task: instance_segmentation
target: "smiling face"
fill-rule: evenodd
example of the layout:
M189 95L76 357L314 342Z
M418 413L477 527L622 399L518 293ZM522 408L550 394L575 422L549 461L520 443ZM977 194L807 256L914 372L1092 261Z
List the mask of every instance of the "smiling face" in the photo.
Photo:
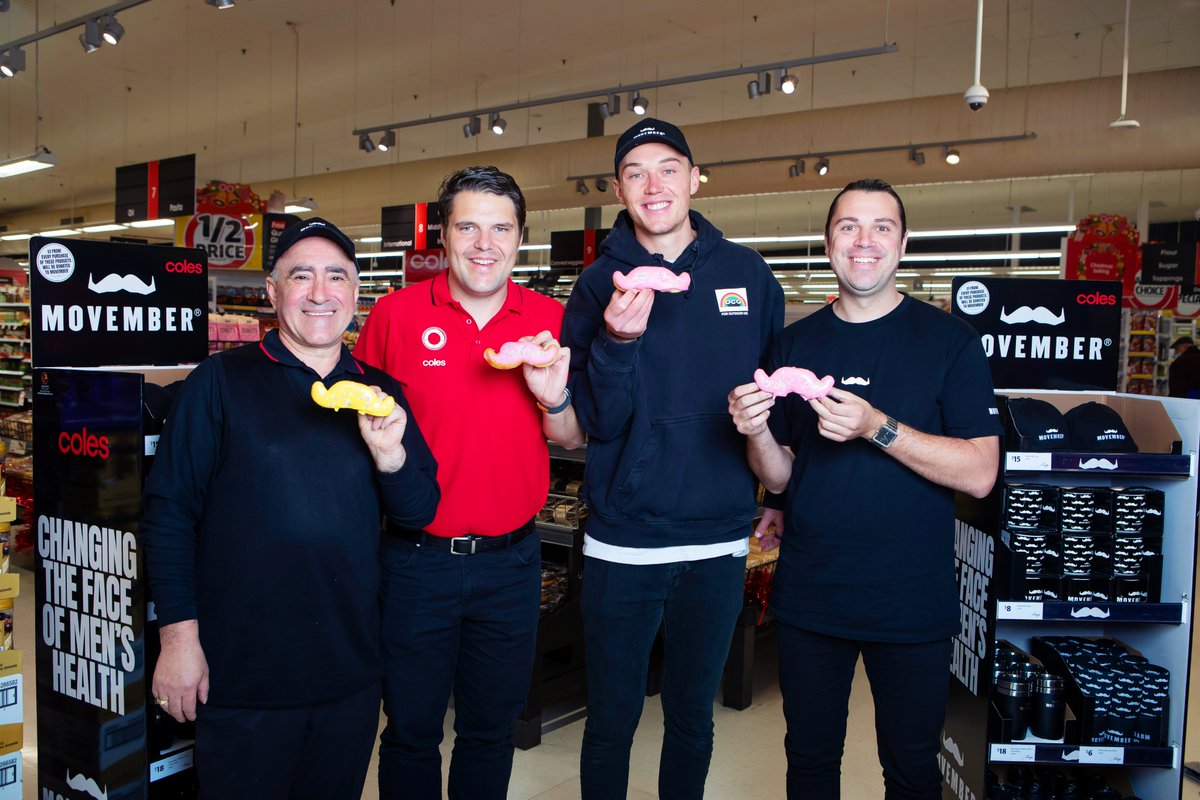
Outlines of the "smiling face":
M443 222L442 238L449 267L448 276L452 296L460 302L503 296L507 281L515 264L521 242L522 232L518 224L516 206L510 198L481 191L462 191L455 196L449 218Z
M343 333L347 328L357 308L358 280L356 266L337 245L324 238L313 236L299 242L288 249L278 261L266 281L268 296L278 315L280 335L286 346L299 356L326 354L340 351Z
M616 196L624 205L632 221L638 239L649 252L660 252L669 257L680 252L695 237L689 220L690 198L699 189L699 169L689 163L687 158L668 145L660 142L652 142L633 148L622 161L614 188Z
M899 205L893 197L884 191L855 191L844 192L833 210L825 240L826 250L842 293L865 299L895 294L895 275L907 244L907 233L901 230Z

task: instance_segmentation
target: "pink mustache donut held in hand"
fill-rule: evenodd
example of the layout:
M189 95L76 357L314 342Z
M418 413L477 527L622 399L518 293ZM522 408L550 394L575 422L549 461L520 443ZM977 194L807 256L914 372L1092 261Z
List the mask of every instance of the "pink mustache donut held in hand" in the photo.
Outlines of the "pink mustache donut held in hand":
M834 385L835 381L833 377L828 375L822 379L818 379L814 373L807 369L792 367L780 367L770 375L760 368L754 372L755 383L763 391L778 397L791 393L798 393L805 401L827 396Z
M685 291L690 287L691 282L690 273L685 272L676 276L669 268L653 266L640 266L625 274L618 271L613 273L613 281L615 286L623 291L632 291L644 289L674 293Z
M497 369L513 369L524 363L541 368L548 367L554 363L558 358L560 347L556 344L551 345L549 349L545 349L531 342L505 342L498 351L488 347L484 352L484 357L488 364Z

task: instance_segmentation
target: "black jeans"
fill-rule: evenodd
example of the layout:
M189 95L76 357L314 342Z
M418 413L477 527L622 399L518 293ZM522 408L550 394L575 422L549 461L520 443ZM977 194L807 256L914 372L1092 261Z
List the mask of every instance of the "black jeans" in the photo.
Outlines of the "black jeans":
M840 767L847 725L848 700L858 657L861 652L872 692L879 759L883 769L886 799L915 798L941 800L942 774L937 762L950 678L951 640L912 644L858 641L823 635L777 622L779 675L786 723L787 791L788 800L837 800L840 795Z
M663 631L663 671L661 695L665 727L659 769L659 797L663 800L702 799L713 746L713 704L730 646L734 623L742 605L745 558L724 556L699 561L652 565L624 565L586 557L582 593L588 690L588 710L581 757L581 787L584 800L624 800L627 793L630 749L644 703L650 651L661 624Z
M510 548L462 556L400 540L389 541L383 551L383 639L385 663L384 700L387 722L380 741L379 782L381 800L441 800L440 742L450 693L455 697L455 739L447 786L450 800L504 800L513 759L512 727L528 695L540 608L540 540L534 533Z

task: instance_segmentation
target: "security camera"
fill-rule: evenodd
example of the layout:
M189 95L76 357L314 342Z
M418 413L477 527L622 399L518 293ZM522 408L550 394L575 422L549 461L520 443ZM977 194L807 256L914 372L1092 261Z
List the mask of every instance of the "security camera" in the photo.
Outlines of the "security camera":
M979 111L983 106L987 104L989 97L989 93L986 87L977 83L968 88L964 94L964 98L969 108L973 111Z

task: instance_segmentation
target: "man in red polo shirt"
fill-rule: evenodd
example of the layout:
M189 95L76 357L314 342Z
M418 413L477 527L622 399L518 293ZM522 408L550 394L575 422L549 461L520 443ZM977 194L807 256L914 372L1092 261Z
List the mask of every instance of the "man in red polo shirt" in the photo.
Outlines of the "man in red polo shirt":
M380 740L380 798L441 799L440 743L449 695L455 694L455 741L447 789L452 800L504 799L512 762L511 728L526 698L535 648L540 599L540 543L532 524L549 491L547 436L570 449L584 442L566 387L569 352L564 347L551 367L498 370L484 360L484 349L499 350L505 342L525 340L553 350L564 313L561 304L510 281L525 222L525 200L514 179L493 167L469 167L446 178L438 195L448 272L380 299L367 320L354 353L361 361L383 368L402 384L415 418L437 460L442 498L436 517L423 531L390 527L383 546L384 705L389 720Z

